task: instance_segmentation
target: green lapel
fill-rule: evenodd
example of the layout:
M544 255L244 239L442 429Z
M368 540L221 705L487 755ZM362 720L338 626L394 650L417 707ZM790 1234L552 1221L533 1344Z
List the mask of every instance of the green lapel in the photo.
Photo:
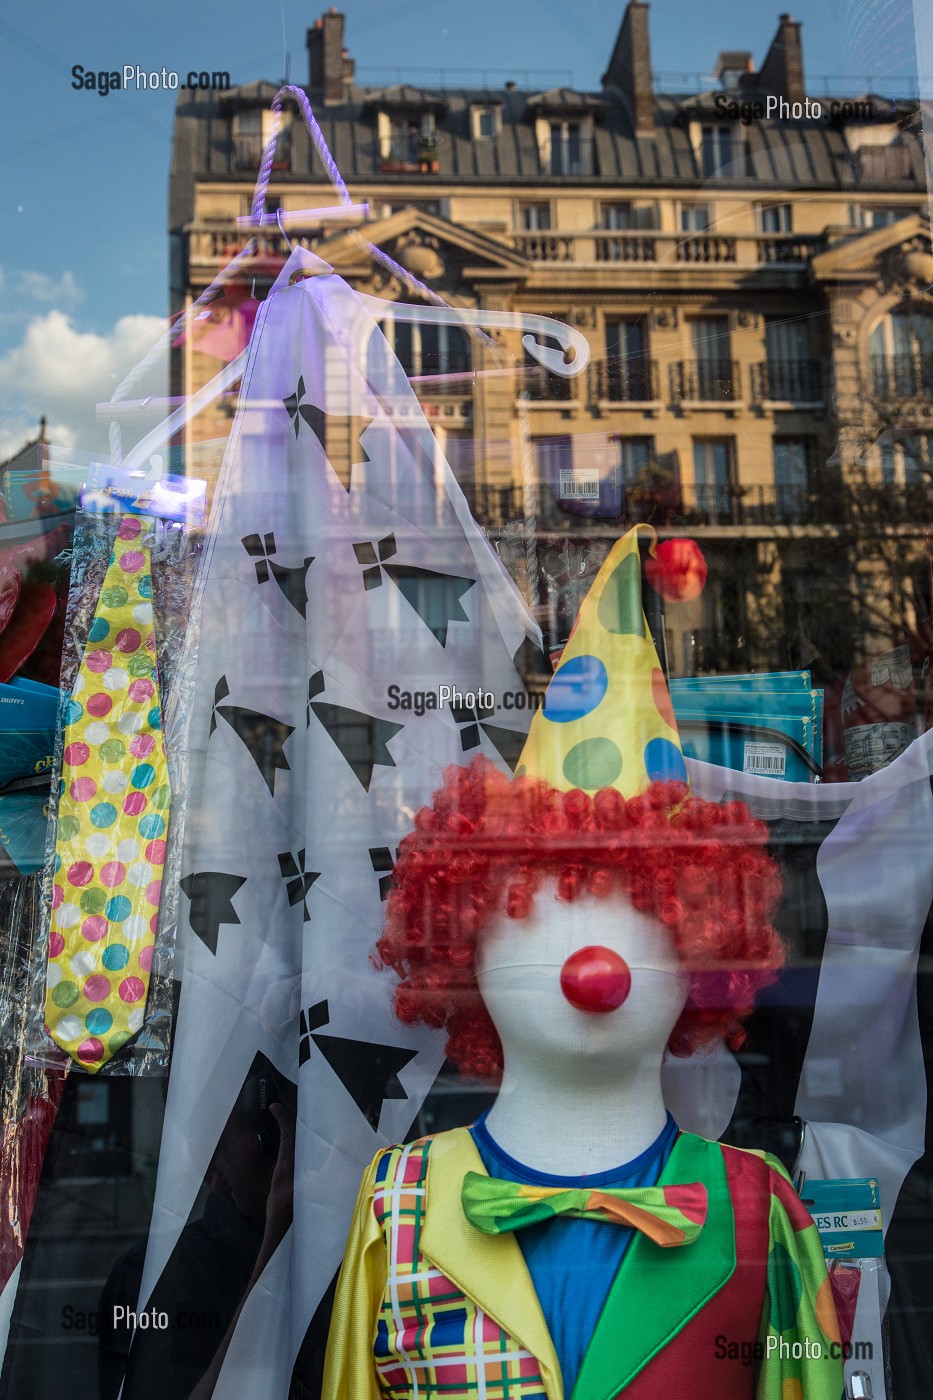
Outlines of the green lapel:
M703 1181L708 1191L708 1220L698 1238L691 1244L664 1250L636 1231L611 1287L573 1389L571 1400L612 1400L729 1280L736 1266L734 1215L720 1145L684 1132L678 1138L659 1180L659 1185Z
M520 1248L513 1233L489 1236L475 1229L465 1218L461 1201L462 1180L468 1171L488 1175L468 1129L456 1129L441 1133L432 1140L429 1153L424 1218L419 1244L420 1252L429 1260L518 1344L536 1357L548 1400L564 1400L558 1358Z

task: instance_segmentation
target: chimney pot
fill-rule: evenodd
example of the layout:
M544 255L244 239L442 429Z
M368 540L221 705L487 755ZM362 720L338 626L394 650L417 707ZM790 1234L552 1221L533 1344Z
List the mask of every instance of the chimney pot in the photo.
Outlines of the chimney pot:
M804 102L806 94L802 46L800 34L801 24L794 21L789 13L782 13L779 18L779 26L754 84L765 94L784 98L789 103Z
M309 55L309 88L313 97L327 105L338 104L346 100L346 89L353 77L354 65L344 44L345 15L332 5L326 13L315 21L313 27L307 31L307 47Z
M642 0L629 0L610 61L609 67L602 80L604 87L613 87L620 91L627 106L637 134L653 134L655 127L654 98L651 63L648 15L649 5Z

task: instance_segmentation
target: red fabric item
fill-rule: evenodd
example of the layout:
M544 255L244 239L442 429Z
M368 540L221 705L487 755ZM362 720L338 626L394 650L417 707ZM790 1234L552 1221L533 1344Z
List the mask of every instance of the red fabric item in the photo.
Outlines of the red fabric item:
M857 1266L840 1260L832 1260L828 1271L834 1298L842 1343L846 1345L851 1341L862 1271Z
M704 588L707 577L707 564L699 546L694 540L677 538L664 541L657 546L656 555L647 559L645 565L646 576L653 589L664 599L674 603L693 600L698 597Z
M667 1346L663 1348L625 1388L617 1400L656 1400L660 1397L696 1397L701 1400L754 1400L757 1371L753 1349L758 1336L767 1279L771 1170L760 1157L723 1145L722 1149L734 1212L736 1236L736 1268L728 1282ZM736 1359L720 1355L724 1348L718 1338L739 1343L740 1353ZM741 1361L741 1344L748 1343L748 1365Z
M11 679L34 652L54 617L57 605L57 597L54 589L48 582L33 580L23 584L16 607L8 624L0 635L0 682L6 683Z
M17 1121L4 1124L0 1138L0 1290L5 1286L22 1257L45 1156L68 1070L52 1070L47 1073L47 1097L34 1097L28 1100L25 1113Z

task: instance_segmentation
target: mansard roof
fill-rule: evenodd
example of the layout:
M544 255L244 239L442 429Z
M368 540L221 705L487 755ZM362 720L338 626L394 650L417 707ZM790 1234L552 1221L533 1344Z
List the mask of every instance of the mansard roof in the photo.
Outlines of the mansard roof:
M655 130L649 134L636 132L622 96L611 88L601 93L560 87L546 93L514 87L431 90L400 84L388 89L349 87L345 103L320 107L315 113L345 180L411 184L411 171L383 171L377 119L378 110L429 108L435 112L437 135L437 169L422 173L425 199L435 184L535 184L644 187L659 186L824 189L870 192L874 182L858 170L843 122L830 119L787 121L756 120L742 128L748 156L741 166L712 179L704 177L682 95L660 93L654 99ZM275 92L273 83L255 83L223 95L188 91L179 94L176 116L175 169L179 180L245 178L234 164L232 121L238 102L251 105ZM599 114L593 127L592 173L553 175L542 165L534 118L557 109L568 119L591 112ZM888 125L911 153L904 175L878 183L878 190L922 193L925 186L922 150L911 104L887 102L872 96L873 123ZM296 113L292 126L290 172L277 172L277 180L307 183L328 178ZM471 109L495 104L500 114L495 137L480 136L471 118Z

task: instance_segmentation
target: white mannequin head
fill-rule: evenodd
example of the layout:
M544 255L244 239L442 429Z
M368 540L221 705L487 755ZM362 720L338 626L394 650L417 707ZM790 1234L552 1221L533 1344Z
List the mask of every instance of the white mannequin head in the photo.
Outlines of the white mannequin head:
M484 931L477 958L477 980L480 993L502 1043L507 1074L518 1059L534 1058L539 1064L548 1060L552 1074L567 1076L628 1076L638 1066L659 1068L668 1040L687 1000L689 977L682 971L670 933L655 917L638 911L617 892L604 897L585 893L570 903L557 899L556 880L543 881L528 917L518 920L498 911ZM569 956L595 946L619 954L631 973L631 988L621 1005L607 1013L578 1010L568 999L561 987L561 972Z

